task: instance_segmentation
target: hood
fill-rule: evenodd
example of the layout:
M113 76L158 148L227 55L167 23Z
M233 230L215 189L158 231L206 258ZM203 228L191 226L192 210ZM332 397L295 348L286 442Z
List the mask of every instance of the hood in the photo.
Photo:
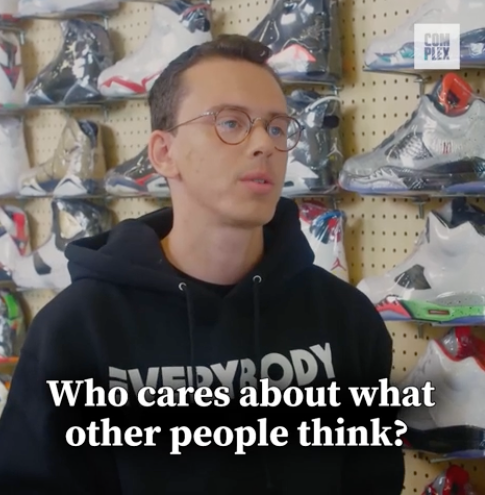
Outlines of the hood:
M167 207L136 219L128 219L121 222L108 232L95 236L75 241L69 244L65 251L72 282L83 279L92 279L139 289L176 293L184 297L180 287L181 282L185 282L165 259L159 242L171 231L173 219L173 211L171 207ZM314 263L314 254L301 229L297 203L287 198L280 198L273 219L264 227L265 253L259 264L239 282L226 298L252 298L255 276L258 280L260 304L264 304L277 295L294 277ZM189 288L194 297L218 297L198 285Z

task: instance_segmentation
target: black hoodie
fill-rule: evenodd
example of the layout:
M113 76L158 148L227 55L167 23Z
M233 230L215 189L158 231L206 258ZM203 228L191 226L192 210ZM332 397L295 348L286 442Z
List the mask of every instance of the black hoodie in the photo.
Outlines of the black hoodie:
M196 368L199 387L228 387L232 399L242 387L256 385L259 377L268 377L282 389L288 386L327 386L336 381L344 391L346 385L371 385L391 374L392 342L385 326L372 304L360 291L313 264L314 255L301 230L296 203L281 198L274 219L264 228L265 254L258 266L225 294L176 271L165 259L159 242L172 228L172 211L169 207L137 219L124 220L109 233L71 243L66 251L73 283L42 309L33 320L11 386L9 398L0 422L0 490L2 495L109 494L117 495L228 494L258 494L399 495L404 481L404 462L400 447L300 447L297 428L301 421L321 417L321 424L337 428L336 417L344 417L347 424L360 424L379 414L390 425L395 415L376 410L352 409L343 392L341 407L241 408L234 399L229 406L139 407L135 394L144 386L175 388L193 384ZM290 433L285 447L248 447L246 455L234 455L234 443L226 447L192 445L181 448L181 455L170 455L170 427L259 426L258 418L267 418L267 430L283 425ZM64 438L69 426L87 427L94 420L98 426L103 418L110 418L110 426L161 426L161 432L153 436L155 446L69 447ZM45 380L82 380L91 378L107 391L112 385L126 388L130 402L123 407L81 407L86 396L82 387L76 407L56 406Z

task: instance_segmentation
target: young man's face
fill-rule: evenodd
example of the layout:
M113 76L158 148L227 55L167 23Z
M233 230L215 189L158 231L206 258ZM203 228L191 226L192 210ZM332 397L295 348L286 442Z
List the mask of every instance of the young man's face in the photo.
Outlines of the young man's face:
M226 144L218 137L210 116L179 127L169 141L165 158L165 165L172 175L171 186L172 198L179 194L184 200L189 198L190 204L202 208L223 223L233 225L251 227L263 225L271 220L283 186L286 170L287 152L275 150L275 143L266 130L262 121L258 121L244 141L236 145ZM287 106L285 97L276 80L266 69L247 62L221 59L212 59L199 63L184 74L184 81L187 92L180 103L176 123L180 124L223 105L243 107L251 118L261 117L269 120L273 114L287 114ZM247 173L266 173L272 185L261 187L243 179Z

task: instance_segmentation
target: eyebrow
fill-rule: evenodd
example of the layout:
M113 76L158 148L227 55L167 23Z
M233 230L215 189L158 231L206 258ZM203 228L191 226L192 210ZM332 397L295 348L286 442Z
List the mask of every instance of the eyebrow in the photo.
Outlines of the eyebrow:
M223 103L210 108L210 111L218 111L224 108L234 109L243 111L249 114L251 114L251 112L249 108L239 105L231 104L227 103ZM288 116L288 112L274 111L271 111L266 113L269 117L282 116Z

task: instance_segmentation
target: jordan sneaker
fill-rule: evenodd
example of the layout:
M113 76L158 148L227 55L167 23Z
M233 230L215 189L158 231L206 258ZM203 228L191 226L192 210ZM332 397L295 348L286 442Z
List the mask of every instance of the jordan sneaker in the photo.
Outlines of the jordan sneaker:
M114 63L114 59L112 42L106 29L100 24L79 19L60 21L63 40L56 56L35 78L25 89L25 103L29 106L36 106L55 105L59 106L72 105L95 104L104 100L98 89L98 78L103 71Z
M55 14L61 13L66 14L100 13L108 13L119 8L119 0L19 0L18 11L20 17L31 17Z
M108 171L105 178L105 189L108 194L116 196L142 196L169 197L170 195L166 179L159 174L152 166L148 156L148 150L146 146L139 154L123 163Z
M18 258L30 254L31 249L30 238L29 223L27 215L24 210L16 206L7 204L0 207L0 287L4 287L11 288L13 284L12 277L12 268L15 264Z
M363 279L357 287L369 297L385 320L408 320L426 322L438 325L462 324L479 325L485 324L485 212L473 205L468 205L462 197L445 204L441 209L430 212L427 217L425 227L417 239L412 253L403 261L384 274Z
M423 3L420 8L406 18L403 23L387 36L375 38L366 50L365 59L365 66L367 70L380 71L387 71L414 70L414 24L460 24L460 68L485 67L485 0L428 0Z
M345 216L343 212L339 210L328 210L323 203L319 201L314 200L312 201L303 201L299 206L301 228L307 239L315 255L315 264L328 271L345 281L349 282L347 263L343 240Z
M342 76L342 58L338 14L338 6L336 0L274 0L269 12L248 35L252 39L263 43L272 50L272 55L268 62L271 67L276 71L282 80L289 83L308 82L335 84L339 82Z
M49 160L23 174L19 181L20 196L48 196L67 197L97 195L103 193L103 183L106 167L102 135L102 127L95 122L84 120L76 120L71 117L66 117L66 123L56 150Z
M15 33L6 31L0 31L0 108L18 108L24 106L25 79L22 64L21 49L18 37Z
M478 495L471 484L469 473L463 468L457 465L452 465L440 473L425 489L422 495Z
M13 281L20 290L37 289L43 289L62 290L71 283L70 277L67 266L67 259L64 254L65 248L71 242L83 238L100 234L107 231L112 227L113 221L112 214L108 208L96 205L85 200L77 199L64 199L54 198L51 203L52 213L52 231L49 239L29 256L18 258L17 262L13 268Z
M344 189L362 194L386 194L416 196L484 194L485 185L485 101L466 92L467 83L456 74L448 74L445 83L440 82L431 94L422 96L417 108L403 125L383 141L380 145L370 152L347 159L339 176L339 184Z
M0 171L0 196L6 197L13 196L18 194L18 182L21 175L30 169L29 157L27 153L23 121L15 117L0 116L0 154L3 162Z
M404 437L406 446L413 449L446 454L458 454L474 451L485 455L485 408L483 398L485 394L485 342L472 334L470 327L453 328L441 338L430 340L425 351L409 374L397 385L403 392L406 387L422 388L429 381L435 389L432 394L433 407L425 406L403 407L399 413L399 418L409 427Z
M13 363L17 361L22 346L25 339L25 320L23 310L17 297L12 291L4 289L0 291L0 363L4 364L9 363Z
M150 32L142 45L134 52L103 71L99 78L99 89L105 97L124 97L136 95L144 95L148 93L159 75L172 60L191 47L211 40L211 9L209 4L200 0L170 0L169 2L153 5L153 18Z
M297 119L302 126L302 131L300 140L295 148L289 152L287 170L283 192L283 196L296 197L334 194L338 189L338 177L343 164L342 144L340 134L341 108L340 100L333 96L323 96L313 91L295 90L287 98L288 107L291 115Z

